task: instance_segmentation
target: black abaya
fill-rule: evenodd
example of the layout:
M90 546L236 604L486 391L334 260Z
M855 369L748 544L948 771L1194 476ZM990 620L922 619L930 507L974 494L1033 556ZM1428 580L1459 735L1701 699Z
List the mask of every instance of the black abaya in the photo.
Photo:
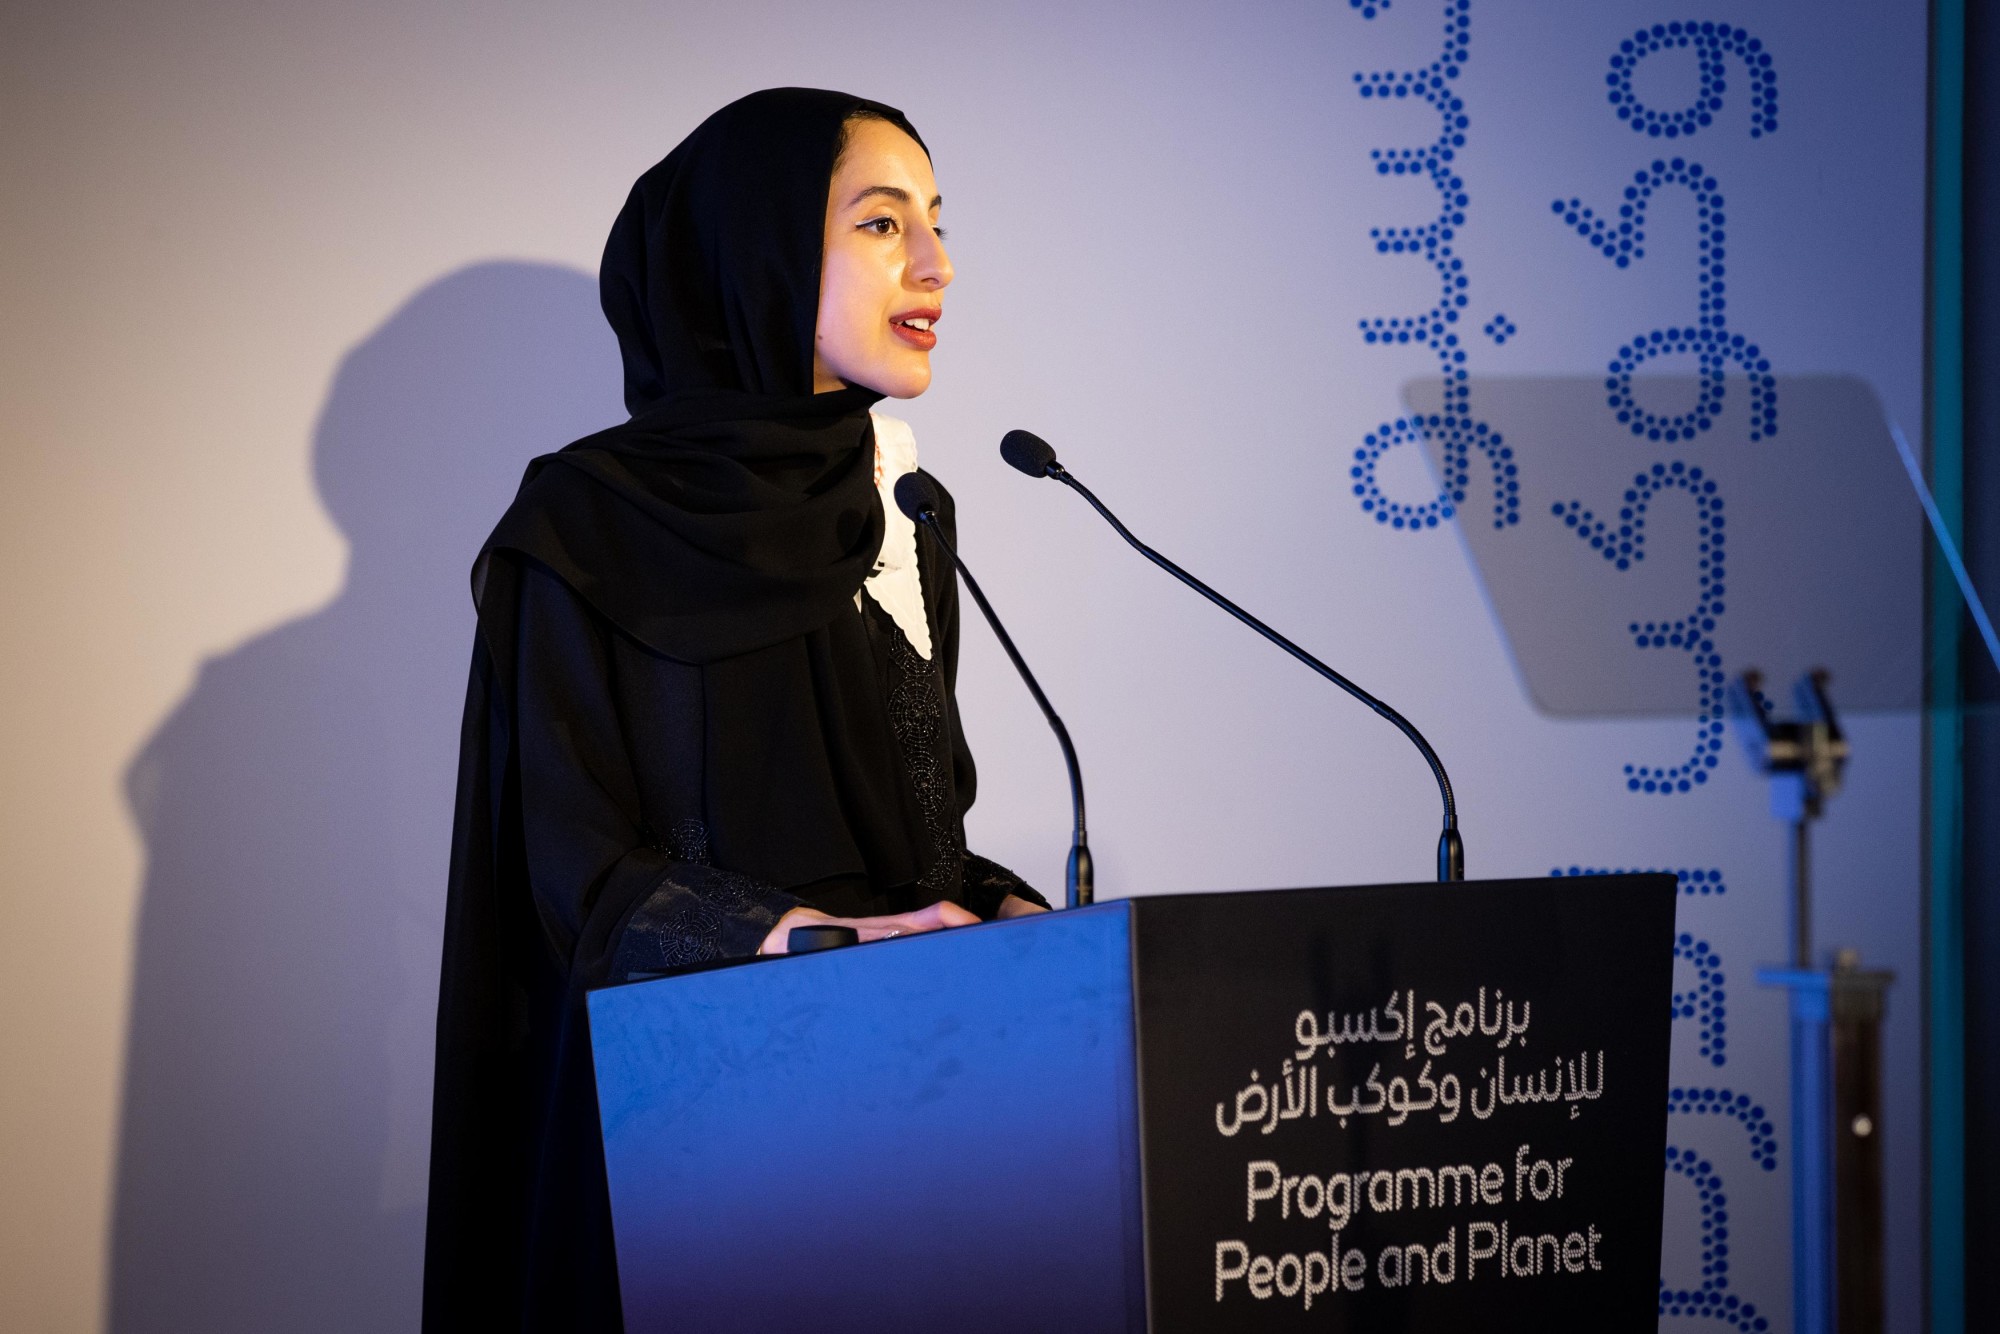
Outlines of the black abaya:
M905 125L898 113L839 94L773 89L720 111L636 185L605 252L603 303L623 348L633 420L537 461L474 568L479 623L464 721L439 1013L425 1299L425 1330L616 1331L620 1320L583 999L588 988L687 963L752 954L783 913L802 903L845 916L898 912L949 899L989 917L1008 893L1039 899L1010 873L965 851L962 821L975 781L953 697L958 631L956 584L926 537L918 558L935 659L927 662L861 589L884 533L866 390L812 395L811 346L826 191L843 122L857 109Z

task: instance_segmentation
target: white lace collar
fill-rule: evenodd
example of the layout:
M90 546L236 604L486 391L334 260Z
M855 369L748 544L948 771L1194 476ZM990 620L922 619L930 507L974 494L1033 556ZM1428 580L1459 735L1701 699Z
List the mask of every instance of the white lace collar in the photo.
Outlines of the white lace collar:
M915 650L927 661L932 658L932 645L918 566L915 525L897 506L893 492L897 480L918 468L914 435L907 422L879 413L872 413L876 451L876 479L886 520L886 533L873 571L862 589L890 616Z

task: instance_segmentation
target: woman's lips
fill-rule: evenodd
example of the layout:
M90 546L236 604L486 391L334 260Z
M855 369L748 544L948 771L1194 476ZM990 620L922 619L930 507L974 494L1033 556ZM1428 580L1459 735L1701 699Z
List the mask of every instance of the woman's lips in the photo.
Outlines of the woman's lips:
M941 318L941 311L935 308L930 308L903 312L891 318L891 327L896 336L913 348L928 351L935 347L937 338L932 326Z

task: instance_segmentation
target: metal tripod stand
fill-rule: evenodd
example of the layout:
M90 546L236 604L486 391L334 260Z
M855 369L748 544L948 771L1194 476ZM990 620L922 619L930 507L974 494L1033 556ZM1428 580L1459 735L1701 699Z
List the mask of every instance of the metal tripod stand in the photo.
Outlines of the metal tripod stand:
M1746 672L1731 690L1731 712L1756 764L1771 780L1772 814L1792 826L1792 959L1789 967L1759 969L1759 983L1787 988L1790 998L1794 1328L1799 1334L1879 1334L1884 1320L1880 1081L1880 1031L1891 972L1861 969L1858 950L1839 949L1830 968L1815 967L1810 894L1810 828L1838 787L1850 751L1827 694L1828 673L1815 669L1796 685L1797 719L1778 721L1755 671Z

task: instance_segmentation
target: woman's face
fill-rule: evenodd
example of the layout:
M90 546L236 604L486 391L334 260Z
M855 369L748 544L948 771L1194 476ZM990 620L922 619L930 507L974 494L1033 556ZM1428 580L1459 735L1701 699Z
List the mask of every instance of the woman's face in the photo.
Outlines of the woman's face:
M827 392L856 384L899 399L922 394L932 378L929 355L937 340L933 327L941 316L941 294L954 275L937 222L940 202L927 154L910 136L888 122L870 118L854 122L830 186L814 357L814 393Z

